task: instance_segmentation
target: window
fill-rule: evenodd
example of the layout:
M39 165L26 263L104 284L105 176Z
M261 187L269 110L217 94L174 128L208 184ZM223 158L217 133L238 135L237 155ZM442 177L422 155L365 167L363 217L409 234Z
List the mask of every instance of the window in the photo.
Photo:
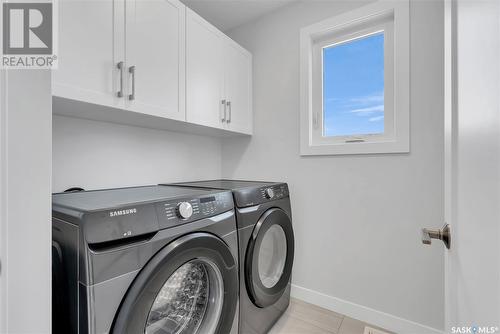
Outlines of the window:
M384 31L356 39L327 46L322 48L322 71L323 137L338 137L362 135L384 134Z
M301 155L338 154L388 153L409 152L409 46L408 5L407 0L395 3L383 2L373 4L302 29L301 34Z

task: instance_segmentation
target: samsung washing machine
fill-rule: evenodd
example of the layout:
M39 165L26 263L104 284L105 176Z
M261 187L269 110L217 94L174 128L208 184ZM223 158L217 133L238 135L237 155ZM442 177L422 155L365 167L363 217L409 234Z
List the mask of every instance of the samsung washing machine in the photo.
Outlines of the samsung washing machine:
M288 186L284 183L225 180L214 180L177 184L198 189L220 189L232 191L236 207L236 214L238 230L240 270L240 309L239 324L240 334L260 334L267 333L288 307L290 299L291 277L294 254L294 237Z
M54 284L54 331L59 333L168 334L236 334L238 330L238 250L234 206L231 192L185 188L181 187L150 186L119 189L53 194Z

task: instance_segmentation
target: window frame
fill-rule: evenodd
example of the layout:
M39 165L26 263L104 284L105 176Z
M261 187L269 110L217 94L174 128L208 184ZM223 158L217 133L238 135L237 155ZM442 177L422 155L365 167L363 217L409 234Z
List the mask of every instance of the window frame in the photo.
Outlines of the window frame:
M368 154L375 153L409 153L409 6L407 0L391 2L378 2L320 22L301 29L301 138L300 155ZM329 46L338 45L375 34L384 31L384 134L366 134L342 136L324 136L323 105L323 49Z

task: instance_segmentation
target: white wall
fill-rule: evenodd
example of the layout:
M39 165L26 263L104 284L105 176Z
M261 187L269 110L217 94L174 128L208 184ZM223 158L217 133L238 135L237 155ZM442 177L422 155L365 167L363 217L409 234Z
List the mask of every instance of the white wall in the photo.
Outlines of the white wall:
M51 88L51 76L49 70L11 70L0 72L0 255L1 262L0 287L0 333L36 333L47 334L51 333L51 201L50 193L51 183Z
M76 186L88 189L97 189L152 184L164 182L218 178L221 174L221 146L220 139L216 138L199 136L127 126L60 116L55 116L53 122L53 191L58 192Z
M223 140L223 177L283 180L290 184L296 237L295 266L293 280L296 295L402 333L432 331L423 325L442 330L444 321L444 287L443 246L438 242L429 247L420 244L420 227L440 227L443 222L443 89L443 2L411 0L411 153L388 155L302 157L299 152L299 28L362 5L359 1L309 1L296 4L232 31L230 35L254 54L254 136L250 139Z

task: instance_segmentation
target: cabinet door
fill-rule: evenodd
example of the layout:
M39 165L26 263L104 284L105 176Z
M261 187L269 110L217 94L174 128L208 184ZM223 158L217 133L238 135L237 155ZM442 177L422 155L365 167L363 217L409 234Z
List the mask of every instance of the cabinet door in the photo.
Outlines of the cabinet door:
M185 120L185 6L177 0L126 0L126 59L127 91L126 102L127 108L140 113L181 120Z
M118 106L123 105L123 98L118 98L117 93L120 89L120 72L117 67L117 63L124 60L124 0L106 0L98 1L76 0L74 1L60 1L58 6L59 18L59 34L58 69L53 70L53 95L108 106Z
M224 57L225 71L225 96L229 103L228 110L227 128L233 131L249 134L252 134L253 125L252 106L252 58L251 54L233 41L226 38Z
M221 128L223 125L223 106L221 102L224 98L224 66L222 33L192 11L187 8L186 23L186 110L187 121L194 123Z

